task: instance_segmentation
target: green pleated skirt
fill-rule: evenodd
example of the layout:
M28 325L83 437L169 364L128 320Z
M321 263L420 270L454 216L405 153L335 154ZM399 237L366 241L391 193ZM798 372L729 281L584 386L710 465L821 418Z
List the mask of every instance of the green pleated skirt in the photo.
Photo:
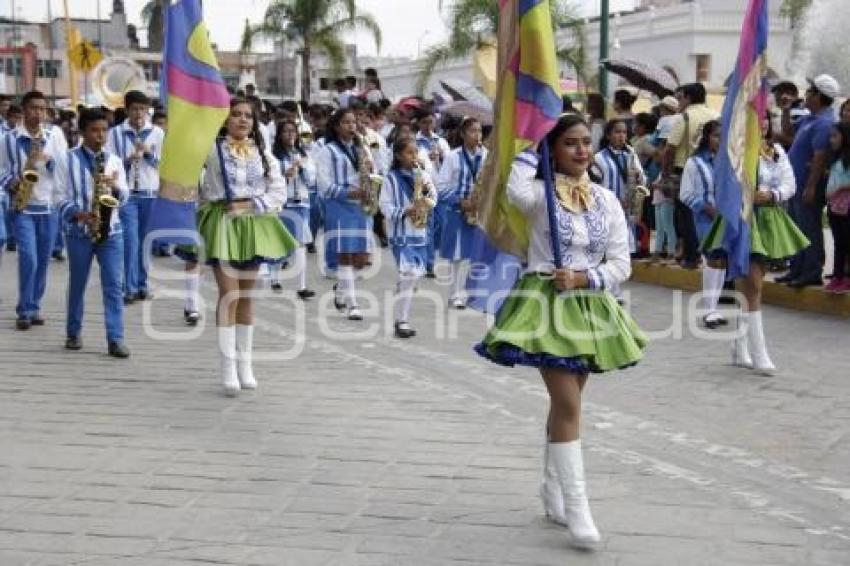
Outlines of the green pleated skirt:
M231 216L227 214L226 205L220 202L202 204L197 213L197 229L203 239L206 263L213 264L224 262L236 267L249 267L264 263L277 262L288 256L298 247L298 243L287 230L276 214Z
M751 254L771 260L788 258L793 256L809 246L810 242L783 208L775 206L760 206L755 208L751 228ZM717 250L722 249L725 227L725 220L718 215L702 243L702 250L707 253Z
M510 367L517 365L541 368L557 368L580 373L600 373L632 366L641 360L648 340L632 318L608 292L583 290L559 293L551 280L539 275L529 274L522 277L497 314L495 324L475 349L480 355L493 362Z

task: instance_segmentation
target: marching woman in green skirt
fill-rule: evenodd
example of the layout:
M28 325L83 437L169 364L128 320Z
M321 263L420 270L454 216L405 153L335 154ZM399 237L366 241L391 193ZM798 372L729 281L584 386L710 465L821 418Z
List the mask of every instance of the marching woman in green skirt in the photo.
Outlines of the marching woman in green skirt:
M536 153L527 150L515 159L507 186L507 198L527 219L530 227L527 269L499 311L493 327L475 350L490 361L507 366L521 365L538 368L551 397L543 479L540 492L548 519L569 528L573 545L585 548L595 546L600 540L586 496L580 433L581 396L590 373L602 373L632 366L640 360L647 340L628 313L622 309L610 291L629 277L631 271L627 222L617 196L591 180L588 174L592 156L591 133L585 121L578 115L563 115L541 144L547 144L552 166L557 204L552 205L558 244L552 242L544 176L544 165ZM564 268L557 269L552 245L558 246Z
M748 277L737 280L737 289L746 299L738 318L738 330L732 346L732 364L754 370L764 375L774 375L776 368L768 353L763 328L761 308L763 282L767 261L789 258L811 244L781 205L795 194L796 184L793 169L785 152L779 144L773 143L770 122L765 122L766 133L760 156L758 179L759 185L753 197L754 208L750 229L751 235L750 248L751 252L750 271ZM706 253L722 251L725 227L725 220L719 214L701 245Z
M198 231L204 243L203 250L206 263L212 266L218 288L217 323L222 384L226 395L235 395L242 389L255 389L257 385L252 369L253 317L251 292L254 288L259 264L280 261L291 253L298 245L279 219L278 215L286 201L286 186L277 161L265 147L252 105L242 97L231 100L229 116L207 159L205 174L200 190L200 204L197 215Z

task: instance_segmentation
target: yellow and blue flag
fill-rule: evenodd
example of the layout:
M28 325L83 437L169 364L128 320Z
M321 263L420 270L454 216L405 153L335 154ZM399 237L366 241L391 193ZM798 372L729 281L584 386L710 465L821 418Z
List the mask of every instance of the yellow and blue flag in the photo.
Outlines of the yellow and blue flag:
M472 260L474 267L467 284L470 297L469 306L487 312L495 311L502 301L494 301L493 297L504 297L515 281L527 252L529 237L526 218L507 200L506 183L515 157L544 138L559 119L563 106L549 0L500 0L498 43L498 74L500 78L495 107L494 137L477 194L479 202L478 219L483 232L479 231Z
M194 212L202 168L217 135L229 111L230 95L222 78L203 18L200 0L174 0L167 2L165 44L160 92L167 108L168 132L165 138L160 169L160 197L155 204L149 229L175 233L164 238L175 243L194 243L195 239L178 236L177 231L195 231Z
M730 279L747 276L749 272L751 227L754 195L757 188L760 150L763 138L761 124L766 114L768 88L766 81L767 66L766 55L769 33L769 19L768 0L750 0L743 26L736 68L730 82L723 109L721 146L715 161L715 179L717 208L725 221L725 229L722 246L728 255L727 275Z

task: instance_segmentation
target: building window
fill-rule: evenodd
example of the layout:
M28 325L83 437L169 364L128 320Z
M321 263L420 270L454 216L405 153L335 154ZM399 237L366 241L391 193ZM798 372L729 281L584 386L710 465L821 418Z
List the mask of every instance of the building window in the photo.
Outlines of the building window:
M330 80L326 77L322 77L319 82L320 86L320 90L325 91L330 90Z
M20 77L22 72L22 62L20 57L12 57L14 58L5 59L5 73L7 76Z
M280 94L280 90L279 81L278 77L268 77L267 86L267 92L270 94Z
M161 64L157 62L142 62L141 64L146 80L150 82L154 82L159 81Z
M711 74L711 55L707 54L698 54L696 57L696 82L706 83L709 82Z
M58 60L43 60L39 59L37 62L37 70L36 68L37 77L42 78L59 78L59 70L62 62Z

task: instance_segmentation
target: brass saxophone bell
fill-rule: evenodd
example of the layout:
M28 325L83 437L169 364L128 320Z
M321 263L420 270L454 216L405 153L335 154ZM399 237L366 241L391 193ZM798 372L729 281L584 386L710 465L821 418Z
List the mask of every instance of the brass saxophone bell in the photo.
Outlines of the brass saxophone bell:
M22 178L25 182L35 184L39 182L40 176L38 172L31 169L27 169L22 172Z
M117 198L112 195L108 194L103 194L98 197L98 204L105 207L110 208L117 208L121 202Z

